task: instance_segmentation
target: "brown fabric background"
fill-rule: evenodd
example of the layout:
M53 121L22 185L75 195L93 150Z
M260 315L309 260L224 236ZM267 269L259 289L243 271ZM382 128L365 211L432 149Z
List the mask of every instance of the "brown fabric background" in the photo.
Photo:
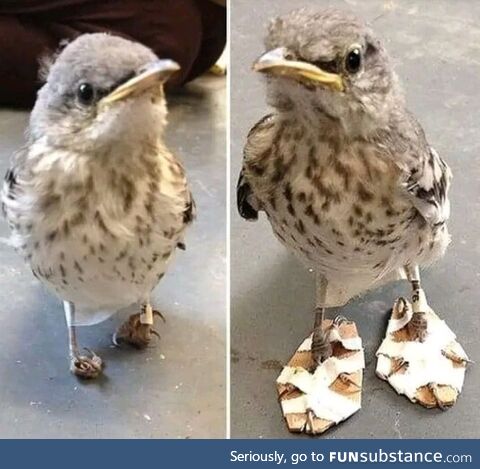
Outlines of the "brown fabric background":
M178 62L182 69L170 86L179 86L203 73L214 64L224 48L226 37L226 9L208 0L48 0L0 0L0 105L28 107L33 104L38 86L38 71L39 57L55 51L62 39L71 40L82 33L106 31L138 41L153 49L158 56L170 58Z

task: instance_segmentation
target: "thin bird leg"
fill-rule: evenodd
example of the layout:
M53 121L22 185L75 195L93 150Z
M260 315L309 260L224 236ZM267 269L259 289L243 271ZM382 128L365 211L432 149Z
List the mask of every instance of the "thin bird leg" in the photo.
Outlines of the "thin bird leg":
M413 340L417 340L421 342L425 340L427 333L427 321L425 315L428 306L426 300L425 294L421 286L419 269L417 265L412 266L408 265L404 267L408 281L411 283L413 292L412 295L412 303L413 313L412 318L408 324L408 329L410 336Z
M69 324L68 328L69 350L69 356L71 360L75 357L78 356L78 347L76 335L76 331L75 326Z
M64 308L67 325L68 330L69 348L69 356L71 361L75 359L79 355L78 350L78 345L76 335L76 329L74 325L75 319L75 307L73 303L65 301L64 304Z
M323 329L323 323L325 312L325 308L322 306L325 302L326 297L327 281L323 276L317 276L317 294L316 301L317 305L314 311L315 317L311 349L313 364L311 371L314 372L320 364L332 355L332 348L328 336L328 332Z
M404 267L405 272L408 280L411 284L414 292L420 289L420 275L418 266L416 265L412 266L408 265Z
M90 379L98 377L102 370L102 361L100 357L90 350L86 348L85 349L89 354L89 356L80 355L76 336L75 317L75 307L73 303L65 301L64 304L64 308L68 331L70 369L73 374L82 378Z

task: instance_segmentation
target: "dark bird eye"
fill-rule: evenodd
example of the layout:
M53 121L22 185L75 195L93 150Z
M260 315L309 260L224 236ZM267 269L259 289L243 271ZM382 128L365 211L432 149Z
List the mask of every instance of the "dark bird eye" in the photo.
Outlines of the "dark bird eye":
M355 73L359 71L361 64L361 54L360 49L356 48L354 48L347 54L345 66L347 71L351 73Z
M82 104L87 105L92 103L94 99L95 95L95 92L93 86L88 83L83 83L79 85L77 92L78 99Z

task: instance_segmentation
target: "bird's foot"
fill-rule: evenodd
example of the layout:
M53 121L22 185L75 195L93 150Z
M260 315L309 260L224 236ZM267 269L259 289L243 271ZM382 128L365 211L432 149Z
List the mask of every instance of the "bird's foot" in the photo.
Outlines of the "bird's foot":
M420 290L414 294L412 305L402 297L395 302L387 330L386 336L376 354L378 359L376 370L377 376L387 381L398 393L406 396L414 403L418 403L428 408L439 408L443 410L455 404L462 388L466 367L469 361L465 352L446 323L439 318L426 302L424 293Z
M301 432L314 435L322 433L346 419L360 409L361 402L362 376L364 365L364 352L354 323L338 317L335 321L323 320L322 334L316 329L311 336L304 340L277 378L277 388L282 411L290 432ZM314 366L321 374L321 380L312 371L312 354L316 347L318 359ZM330 356L334 359L325 363ZM325 345L328 340L329 346Z
M139 349L144 348L148 346L153 336L160 338L159 333L153 328L153 324L148 323L143 320L145 312L137 313L130 316L127 321L122 324L113 336L113 341L114 345L119 346L125 343ZM160 318L165 322L164 316L158 311L152 309L152 315Z
M316 327L313 332L312 339L312 354L313 364L310 370L313 374L318 367L322 363L333 355L333 349L332 345L331 332L338 329L341 325L348 322L348 319L338 314L333 320L328 329L324 330L322 326Z
M333 353L333 349L329 339L328 331L325 331L321 325L314 329L312 336L312 343L311 347L312 359L312 365L310 369L310 373L314 373L318 366L326 360L331 357Z
M85 348L90 356L76 354L71 358L70 367L71 372L77 376L84 379L95 379L102 373L103 363L101 358L89 349Z
M417 341L423 343L427 336L428 330L427 312L431 310L428 304L424 290L416 283L413 284L412 307L413 314L407 327L410 336L410 340ZM403 302L406 306L406 300L403 299Z
M427 327L428 325L425 313L421 312L414 312L407 326L409 335L412 341L424 342L426 338L427 334Z

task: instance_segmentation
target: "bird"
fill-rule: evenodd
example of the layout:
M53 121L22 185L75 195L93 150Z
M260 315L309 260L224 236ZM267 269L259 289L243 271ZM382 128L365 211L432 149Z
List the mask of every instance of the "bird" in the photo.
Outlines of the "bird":
M106 33L82 34L68 44L62 44L54 56L43 59L40 73L43 83L30 116L24 145L14 154L2 188L2 209L11 231L11 243L24 259L36 277L63 301L68 331L70 370L79 377L89 379L100 377L104 365L101 358L89 349L84 353L77 342L77 326L95 324L134 305L140 308L114 334L115 344L127 343L137 347L146 347L157 332L153 327L153 317L162 315L150 303L151 292L164 275L177 249L184 249L185 231L195 218L195 206L183 165L164 143L164 134L167 123L167 109L163 85L180 67L170 58L159 58L152 50L137 42Z
M332 308L342 308L352 299L389 281L405 278L410 282L414 300L421 290L420 268L427 267L443 256L450 241L447 224L450 212L448 192L452 175L446 163L428 142L421 126L407 107L401 86L384 46L371 27L347 10L300 8L271 20L267 29L264 53L254 62L253 69L265 77L267 103L274 110L254 125L247 136L237 188L237 204L239 213L245 220L254 221L264 212L277 239L315 273L316 294L312 340L313 371L332 355L331 333L343 321L341 316L327 329L321 328L326 312ZM414 341L424 342L427 326L425 311L415 311L408 327Z

